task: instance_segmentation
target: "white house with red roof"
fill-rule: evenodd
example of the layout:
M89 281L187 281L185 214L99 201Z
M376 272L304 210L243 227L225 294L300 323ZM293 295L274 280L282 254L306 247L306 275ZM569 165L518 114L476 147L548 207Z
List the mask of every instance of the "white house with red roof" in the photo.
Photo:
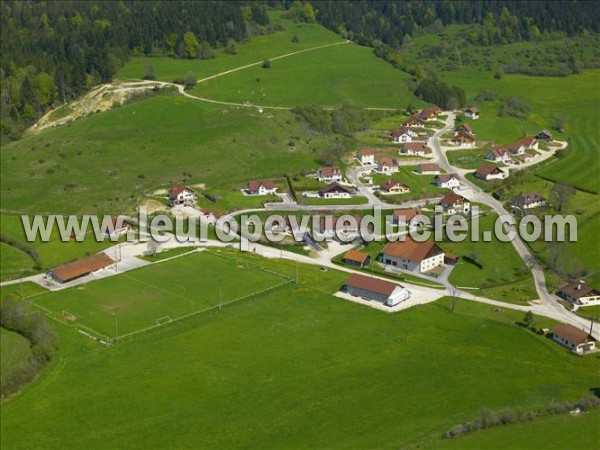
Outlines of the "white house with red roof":
M389 157L383 157L378 159L377 166L377 171L383 174L388 175L399 172L399 168L397 160Z
M496 180L500 180L504 179L508 177L508 172L497 167L493 166L482 165L474 172L474 176L482 180L487 181Z
M439 204L444 210L448 214L467 214L470 210L470 202L465 198L453 192L449 193L443 197Z
M394 143L399 143L412 142L413 138L418 137L417 133L411 130L407 127L403 126L396 129L391 132L389 136Z
M185 186L179 185L174 185L169 190L169 204L171 207L178 206L193 206L196 202L196 196L193 190Z
M370 166L375 164L375 157L376 151L372 149L368 149L364 148L366 149L360 149L357 153L356 157L360 164L364 166Z
M438 187L450 189L455 189L460 187L460 180L456 174L452 173L448 174L440 174L435 177L435 180Z
M318 181L327 183L336 182L342 181L342 172L340 168L335 166L325 166L327 167L322 167L317 170L317 177Z
M253 180L248 182L246 188L246 192L250 195L266 195L275 194L278 188L275 183L271 180Z

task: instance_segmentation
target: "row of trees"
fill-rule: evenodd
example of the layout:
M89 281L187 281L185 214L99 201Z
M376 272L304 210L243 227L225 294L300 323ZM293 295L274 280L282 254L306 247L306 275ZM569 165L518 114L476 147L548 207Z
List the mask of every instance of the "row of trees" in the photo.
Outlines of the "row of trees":
M18 138L23 129L51 107L78 97L93 85L109 81L130 55L166 55L178 58L212 58L215 48L221 47L230 53L237 52L237 44L270 27L265 4L242 1L217 2L157 1L82 2L76 1L44 2L24 2L16 0L8 0L0 3L0 36L2 44L0 55L0 136L3 142Z
M42 370L56 353L58 344L57 336L51 328L45 316L36 311L32 311L24 302L9 298L4 298L0 306L0 326L5 329L20 334L30 342L31 355L27 362L2 379L0 387L0 395L4 398L18 391L22 386L36 377L38 373Z

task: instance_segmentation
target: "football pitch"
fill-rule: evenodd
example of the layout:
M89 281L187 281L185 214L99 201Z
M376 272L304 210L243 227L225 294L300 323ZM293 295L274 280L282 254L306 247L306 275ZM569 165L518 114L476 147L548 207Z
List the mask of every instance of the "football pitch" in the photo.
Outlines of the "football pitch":
M75 318L73 325L86 329L99 337L123 339L129 335L154 326L163 325L194 314L214 309L288 282L286 277L262 269L258 266L244 260L205 251L188 255L69 289L36 297L34 303L60 317Z

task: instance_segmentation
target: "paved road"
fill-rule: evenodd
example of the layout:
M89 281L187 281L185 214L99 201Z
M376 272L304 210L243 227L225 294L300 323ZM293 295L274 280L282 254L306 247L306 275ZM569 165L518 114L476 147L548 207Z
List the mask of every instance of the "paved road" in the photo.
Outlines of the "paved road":
M560 304L555 296L548 292L543 269L536 263L536 259L517 233L516 238L510 241L521 258L530 269L533 276L537 293L542 304L542 308L552 315L551 317L561 321L571 323L581 328L589 329L590 321L584 319L569 311ZM469 200L489 206L500 216L513 217L498 200L485 192L465 177L467 171L450 165L439 141L440 136L454 128L455 113L450 112L444 127L436 132L429 140L429 145L433 150L441 167L448 172L456 173L460 179L462 184L470 190ZM508 224L504 227L507 232L516 232L516 227ZM596 339L600 339L600 327L596 327L593 334Z

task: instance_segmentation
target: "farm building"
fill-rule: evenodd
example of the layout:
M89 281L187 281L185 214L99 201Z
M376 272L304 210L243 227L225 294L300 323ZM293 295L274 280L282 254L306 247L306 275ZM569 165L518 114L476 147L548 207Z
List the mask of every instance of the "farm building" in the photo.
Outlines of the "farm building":
M49 278L59 283L64 283L72 281L95 272L109 267L115 263L115 261L104 253L99 253L82 259L58 266L48 271L46 275Z
M588 333L569 324L558 324L553 331L553 340L568 348L575 353L582 354L595 349L595 341L590 337Z
M443 265L444 261L444 253L434 242L418 242L408 238L406 241L390 242L384 249L382 255L382 263L407 270L414 270L418 269L421 272L426 272L436 267Z
M358 274L352 274L346 282L346 289L349 294L366 299L379 301L388 306L394 306L406 300L410 297L410 291L400 285L387 281Z
M360 268L368 266L370 263L371 259L370 255L354 250L349 250L344 256L342 260L345 264Z
M586 305L600 303L600 292L599 292L582 281L574 282L563 285L557 293L558 296L576 305Z
M179 185L172 186L169 191L169 204L171 207L178 206L192 206L196 203L196 198L195 194L193 190L187 187Z

